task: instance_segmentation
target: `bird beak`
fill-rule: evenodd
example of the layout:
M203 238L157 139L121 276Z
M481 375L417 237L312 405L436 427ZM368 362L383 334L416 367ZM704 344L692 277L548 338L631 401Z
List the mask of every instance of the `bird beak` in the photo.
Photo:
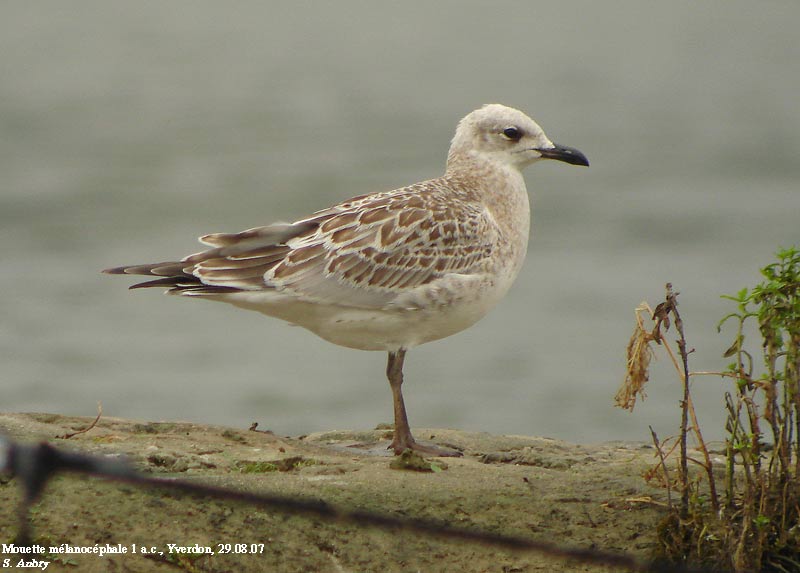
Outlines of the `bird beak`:
M589 161L583 153L576 149L571 147L555 144L553 148L539 148L535 150L540 153L541 157L547 159L553 159L575 165L585 166L589 166Z

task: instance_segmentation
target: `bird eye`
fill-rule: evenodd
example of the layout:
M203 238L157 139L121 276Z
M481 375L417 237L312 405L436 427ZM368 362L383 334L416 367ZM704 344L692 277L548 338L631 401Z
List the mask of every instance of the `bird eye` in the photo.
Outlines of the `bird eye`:
M503 130L503 135L510 140L517 141L523 136L520 130L514 127L509 127Z

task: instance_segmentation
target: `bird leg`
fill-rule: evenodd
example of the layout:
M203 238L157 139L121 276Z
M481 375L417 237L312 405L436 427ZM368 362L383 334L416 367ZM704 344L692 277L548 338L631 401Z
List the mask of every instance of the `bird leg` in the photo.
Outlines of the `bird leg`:
M389 352L386 373L392 390L394 410L394 435L393 440L389 447L397 456L408 448L422 454L437 456L459 457L463 454L457 451L419 444L413 438L408 421L402 392L403 374L403 366L406 350L402 348L395 352Z
M413 448L415 441L411 433L408 421L402 393L403 373L403 365L406 352L405 349L401 349L396 352L389 352L386 372L392 392L393 397L394 415L394 438L389 448L393 449L396 455L398 455L407 448Z

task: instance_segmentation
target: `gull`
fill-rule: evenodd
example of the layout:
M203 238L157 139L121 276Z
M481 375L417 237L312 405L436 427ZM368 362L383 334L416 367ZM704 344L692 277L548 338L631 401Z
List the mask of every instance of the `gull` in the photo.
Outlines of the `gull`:
M488 104L466 115L458 124L447 158L445 175L402 188L354 197L292 223L277 223L230 234L216 233L199 238L209 248L176 261L111 268L102 272L157 277L129 288L164 288L171 294L224 302L304 327L327 341L348 348L388 352L386 373L393 396L394 432L390 447L397 455L408 449L433 456L461 456L459 452L417 442L411 433L402 392L404 362L408 349L461 332L478 321L503 298L518 275L526 254L530 227L530 204L521 169L546 158L588 167L587 157L576 149L551 142L537 123L520 111L500 104Z

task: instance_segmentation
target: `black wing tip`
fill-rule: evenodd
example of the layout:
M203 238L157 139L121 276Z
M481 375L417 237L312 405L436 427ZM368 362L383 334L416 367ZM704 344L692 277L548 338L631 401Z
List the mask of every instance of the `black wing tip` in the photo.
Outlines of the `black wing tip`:
M176 276L172 277L164 277L145 281L134 284L127 288L131 290L146 288L174 288L179 287L181 282L185 280L185 277Z

